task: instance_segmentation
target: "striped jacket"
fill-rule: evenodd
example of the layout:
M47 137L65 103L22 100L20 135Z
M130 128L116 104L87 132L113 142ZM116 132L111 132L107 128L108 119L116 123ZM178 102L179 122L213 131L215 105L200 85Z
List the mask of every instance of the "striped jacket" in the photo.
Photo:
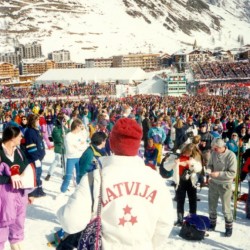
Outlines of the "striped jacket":
M39 130L32 128L28 128L25 132L24 138L25 136L26 148L25 146L26 151L25 152L29 162L34 162L37 160L38 160L42 161L45 155L45 148L42 136L41 135Z

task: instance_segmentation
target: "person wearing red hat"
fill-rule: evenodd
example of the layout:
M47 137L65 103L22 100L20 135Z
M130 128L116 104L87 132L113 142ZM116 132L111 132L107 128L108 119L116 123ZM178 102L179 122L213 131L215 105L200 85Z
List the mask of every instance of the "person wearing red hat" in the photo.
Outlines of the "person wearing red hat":
M172 229L174 214L173 204L169 190L161 176L155 171L145 166L143 159L137 156L142 137L142 129L134 120L127 118L121 118L115 123L110 135L110 144L113 154L112 156L99 157L101 167L101 171L98 169L93 171L94 179L94 212L97 208L100 183L102 183L102 203L101 207L102 233L102 250L117 249L115 250L123 249L152 250L162 246ZM90 191L88 175L84 175L81 180L76 191L69 199L67 204L61 208L57 213L58 218L64 230L68 233L75 233L84 229L91 219L92 196Z

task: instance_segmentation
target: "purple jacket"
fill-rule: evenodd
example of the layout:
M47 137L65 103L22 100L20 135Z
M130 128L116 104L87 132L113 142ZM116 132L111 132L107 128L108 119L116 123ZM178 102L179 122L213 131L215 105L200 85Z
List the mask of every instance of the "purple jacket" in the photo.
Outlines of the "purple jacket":
M4 153L2 148L0 148L1 161L0 166L0 177L1 181L0 182L0 228L6 227L14 223L18 223L19 225L24 226L24 222L26 213L26 208L28 201L28 192L23 189L13 189L12 185L10 181L10 166L16 164L20 165L21 169L25 168L27 162L16 148L15 152L15 158L14 156L15 161L13 162L6 157ZM0 236L0 243L1 241L1 234Z

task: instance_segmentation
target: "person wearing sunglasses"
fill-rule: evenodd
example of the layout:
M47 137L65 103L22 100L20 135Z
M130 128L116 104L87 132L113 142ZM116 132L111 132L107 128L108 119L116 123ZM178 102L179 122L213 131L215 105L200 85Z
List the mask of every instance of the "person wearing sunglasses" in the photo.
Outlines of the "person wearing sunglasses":
M235 132L233 132L229 141L227 141L226 145L228 149L235 153L236 157L238 154L239 138L237 133Z
M22 119L22 118L24 115L24 110L19 110L18 113L15 118L15 122L20 125L21 125Z

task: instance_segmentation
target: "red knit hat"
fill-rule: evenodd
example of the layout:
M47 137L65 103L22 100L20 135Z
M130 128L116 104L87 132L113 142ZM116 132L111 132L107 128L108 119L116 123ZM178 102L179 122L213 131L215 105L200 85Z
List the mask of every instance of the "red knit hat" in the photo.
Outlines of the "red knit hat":
M110 138L110 145L111 149L116 155L120 155L133 156L137 155L142 137L142 129L137 123L135 120L127 118L120 118L115 124L111 131Z

